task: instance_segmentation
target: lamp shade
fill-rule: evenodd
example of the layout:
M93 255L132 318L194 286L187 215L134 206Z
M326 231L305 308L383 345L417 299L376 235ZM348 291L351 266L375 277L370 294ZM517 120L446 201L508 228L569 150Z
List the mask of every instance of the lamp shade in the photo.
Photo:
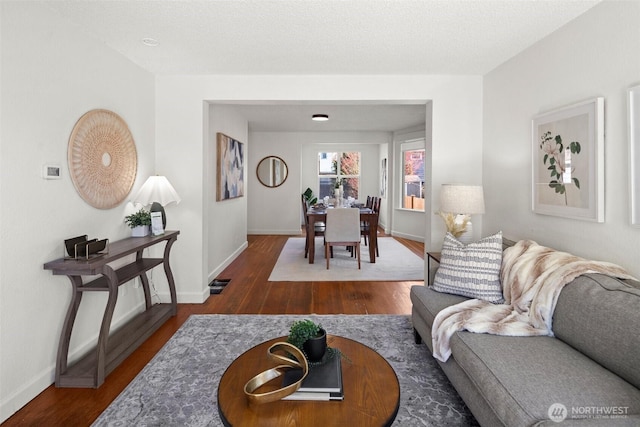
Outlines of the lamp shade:
M484 214L485 210L483 191L483 186L448 184L442 184L440 199L441 204L440 209L442 212L446 212L458 214Z
M179 203L181 199L173 187L165 176L157 176L150 176L141 188L132 201L147 206L155 202L156 202L163 206L166 206L171 203Z

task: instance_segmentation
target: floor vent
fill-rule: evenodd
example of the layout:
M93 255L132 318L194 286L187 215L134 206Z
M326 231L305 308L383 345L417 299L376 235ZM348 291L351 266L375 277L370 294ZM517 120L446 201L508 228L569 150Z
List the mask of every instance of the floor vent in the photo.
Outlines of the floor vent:
M209 285L211 295L218 294L220 294L225 288L229 283L232 279L214 279Z

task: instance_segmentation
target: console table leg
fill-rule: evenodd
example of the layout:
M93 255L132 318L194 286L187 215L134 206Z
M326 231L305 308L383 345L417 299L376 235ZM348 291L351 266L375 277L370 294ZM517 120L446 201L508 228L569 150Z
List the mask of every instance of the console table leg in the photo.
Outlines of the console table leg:
M152 304L151 294L150 289L148 277L146 272L143 272L138 276L141 282L143 289L145 300L145 309L148 310L151 308ZM143 259L143 250L139 250L141 251L137 251L136 260L138 261Z
M67 276L70 280L72 284L72 297L66 315L61 333L56 363L56 369L55 380L56 384L60 384L60 376L66 372L68 363L68 353L70 340L73 327L82 297L82 292L78 292L78 287L82 286L82 280L80 276Z
M97 352L97 365L96 369L94 387L97 388L104 382L106 369L106 359L107 349L110 327L118 296L118 280L115 272L110 266L103 266L103 274L106 278L109 286L108 298L101 326L96 350Z
M173 243L177 240L177 236L167 241L164 251L163 264L165 272L168 282L170 292L172 309L172 316L177 314L177 295L175 287L175 283L169 261L170 255L170 250Z
M144 291L145 303L146 310L150 309L152 305L152 301L151 297L150 286L148 278L146 272L143 272L142 274L138 276L142 284L143 290Z

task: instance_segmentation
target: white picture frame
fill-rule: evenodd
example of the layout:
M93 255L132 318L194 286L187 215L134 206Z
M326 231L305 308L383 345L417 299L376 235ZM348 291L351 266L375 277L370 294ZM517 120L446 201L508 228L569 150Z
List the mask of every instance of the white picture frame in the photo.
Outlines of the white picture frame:
M162 217L162 213L161 212L153 211L155 212L150 212L151 220L151 232L153 236L157 236L165 234L164 233L164 229Z
M381 162L381 175L380 195L382 198L386 198L387 190L387 158L383 158Z
M630 162L629 166L630 174L630 216L631 224L640 228L640 85L629 88L628 94L628 110L629 140L629 156Z
M598 97L589 100L537 115L532 119L532 209L535 213L604 223L604 97Z

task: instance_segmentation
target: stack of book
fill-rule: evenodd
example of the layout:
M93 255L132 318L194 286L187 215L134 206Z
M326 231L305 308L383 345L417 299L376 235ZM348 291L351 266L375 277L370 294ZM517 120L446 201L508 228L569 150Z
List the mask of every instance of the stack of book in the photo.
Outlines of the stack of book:
M320 364L310 365L308 374L297 391L282 400L313 400L336 401L342 401L344 397L342 380L341 357L340 352L335 352L326 361ZM285 372L282 386L286 386L299 380L302 375L302 370L296 369Z

